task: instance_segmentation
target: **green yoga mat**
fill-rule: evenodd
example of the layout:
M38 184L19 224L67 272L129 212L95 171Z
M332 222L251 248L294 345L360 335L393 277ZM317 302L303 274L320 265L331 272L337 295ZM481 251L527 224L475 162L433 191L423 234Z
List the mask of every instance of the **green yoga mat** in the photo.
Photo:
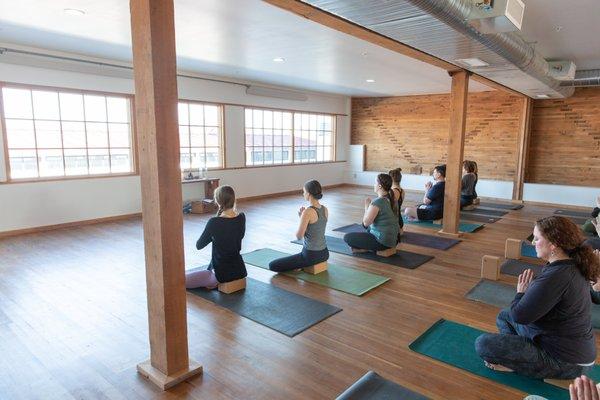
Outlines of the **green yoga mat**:
M471 300L480 302L501 308L505 308L509 307L516 294L515 285L510 285L496 281L482 280L467 293L465 297ZM596 329L600 329L600 305L592 304L592 326Z
M474 344L477 337L486 332L451 321L442 319L437 322L418 338L409 345L410 349L416 352L480 376L527 393L542 396L554 400L569 400L569 394L567 390L545 383L541 380L526 377L511 373L494 371L484 366L483 360L476 353ZM597 381L600 376L599 367L595 367L588 376Z
M298 272L292 271L284 273L286 275L354 295L360 296L388 281L389 278L365 272L339 266L328 264L328 270L315 275L299 271ZM286 257L290 254L277 251L272 249L264 248L243 255L244 262L261 268L268 269L269 262L277 258Z
M435 224L431 221L421 221L417 220L411 221L407 219L407 218L403 216L404 222L407 224L422 226L427 228L440 230L443 226L440 224ZM483 227L483 224L476 224L460 222L459 227L459 231L462 232L471 233Z
M300 333L318 323L343 310L337 307L296 294L266 283L246 277L246 289L229 294L225 294L215 290L209 290L202 288L188 289L189 292L210 301L235 313L291 337Z

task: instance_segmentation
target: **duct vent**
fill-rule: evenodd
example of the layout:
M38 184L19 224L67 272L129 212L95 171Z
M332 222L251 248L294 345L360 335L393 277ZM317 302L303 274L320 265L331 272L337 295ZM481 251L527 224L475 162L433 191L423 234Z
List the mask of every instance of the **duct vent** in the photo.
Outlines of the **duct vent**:
M573 62L569 61L555 61L553 62L549 62L549 71L550 75L555 79L562 81L571 81L575 79L576 66Z
M516 31L521 29L524 13L525 6L522 0L472 0L476 6L469 17L469 24L481 33L488 34Z

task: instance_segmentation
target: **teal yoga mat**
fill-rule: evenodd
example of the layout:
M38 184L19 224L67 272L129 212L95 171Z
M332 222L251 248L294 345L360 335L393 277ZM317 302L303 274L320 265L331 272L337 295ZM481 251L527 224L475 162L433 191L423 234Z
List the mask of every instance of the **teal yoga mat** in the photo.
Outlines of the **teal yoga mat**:
M188 289L189 292L230 310L235 313L286 335L292 337L320 322L343 310L331 305L308 298L250 278L246 278L246 289L226 295L216 290L209 290L202 288Z
M509 307L516 294L515 285L511 285L495 281L486 280L482 280L467 293L465 297L471 300L480 302L501 308L505 308ZM600 305L592 304L592 326L596 329L600 329Z
M527 257L533 258L537 258L537 254L534 245L530 243L523 241L521 244L521 255Z
M405 223L408 224L421 226L432 229L436 229L438 230L442 229L442 224L435 224L431 221L421 221L417 220L411 221L404 217L403 218ZM461 222L459 225L459 232L471 233L483 227L485 225L481 224L465 223Z
M477 337L487 332L451 321L441 319L410 344L409 348L414 351L445 363L467 371L479 376L487 378L496 382L530 394L539 395L554 400L569 400L569 394L567 390L545 383L541 380L521 376L514 373L498 372L485 367L483 361L475 351L474 343ZM590 376L594 380L600 379L600 370L595 366Z
M328 270L315 275L307 273L301 271L297 272L292 271L284 273L286 275L347 293L360 296L388 281L389 278L349 268L338 266L328 263ZM277 258L286 257L290 254L277 251L272 249L265 248L253 251L242 255L245 262L252 265L265 269L269 269L269 262Z

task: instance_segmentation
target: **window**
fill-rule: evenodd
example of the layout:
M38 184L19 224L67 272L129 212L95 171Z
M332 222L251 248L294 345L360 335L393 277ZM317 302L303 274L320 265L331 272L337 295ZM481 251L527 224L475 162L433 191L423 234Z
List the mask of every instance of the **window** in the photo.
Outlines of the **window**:
M125 96L43 89L32 89L20 87L4 86L2 90L3 112L6 145L11 179L28 179L115 174L129 173L133 172L133 162L130 105L130 98Z
M223 167L222 147L222 128L221 107L217 105L205 104L193 102L179 102L180 161L180 165L182 170L193 168L219 168Z
M246 108L245 113L246 145L246 166L324 162L333 160L334 119L332 115L300 113L295 112Z

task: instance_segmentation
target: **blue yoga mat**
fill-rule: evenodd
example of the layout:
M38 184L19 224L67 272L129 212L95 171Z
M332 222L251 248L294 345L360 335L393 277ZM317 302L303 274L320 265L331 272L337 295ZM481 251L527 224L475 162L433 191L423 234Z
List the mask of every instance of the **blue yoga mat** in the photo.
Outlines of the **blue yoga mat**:
M530 243L524 242L522 242L521 247L521 255L527 257L533 258L537 258L537 254L534 245Z

